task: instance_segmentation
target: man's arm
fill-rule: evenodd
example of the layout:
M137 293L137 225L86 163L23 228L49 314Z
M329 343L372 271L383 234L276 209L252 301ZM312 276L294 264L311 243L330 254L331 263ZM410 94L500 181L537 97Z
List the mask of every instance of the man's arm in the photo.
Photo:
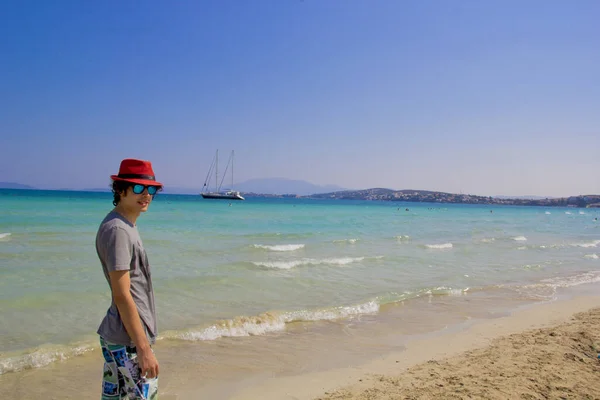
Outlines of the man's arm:
M159 370L159 365L150 346L136 306L130 291L130 275L128 270L109 271L113 298L127 332L135 344L137 352L139 365L142 376L147 375L148 378L153 378L158 376Z

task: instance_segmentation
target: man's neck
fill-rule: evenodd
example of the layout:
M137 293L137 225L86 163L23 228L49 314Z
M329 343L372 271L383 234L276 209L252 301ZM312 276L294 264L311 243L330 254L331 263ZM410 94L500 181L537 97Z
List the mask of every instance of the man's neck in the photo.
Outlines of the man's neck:
M129 210L126 209L119 204L119 205L116 206L114 210L130 222L131 224L135 226L137 218L139 217L140 213L141 212L133 212Z

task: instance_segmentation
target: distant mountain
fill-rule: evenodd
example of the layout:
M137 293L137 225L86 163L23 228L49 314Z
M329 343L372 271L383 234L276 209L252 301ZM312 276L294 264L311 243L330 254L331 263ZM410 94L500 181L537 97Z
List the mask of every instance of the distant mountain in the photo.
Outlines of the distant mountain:
M111 188L107 186L106 188L93 188L75 189L59 189L62 190L75 190L89 192L107 192L111 191Z
M187 188L177 187L173 187L166 185L161 193L168 194L200 194L200 189ZM107 186L106 188L96 188L76 189L78 190L90 192L111 192L112 188ZM64 190L74 190L72 189L61 189Z
M283 178L266 178L264 179L253 179L236 184L235 183L234 189L244 193L276 194L277 195L286 194L307 195L344 190L345 189L336 185L318 185L302 180L295 180Z
M36 188L31 186L17 183L13 182L0 182L0 188L5 189L36 189Z
M195 195L199 195L202 189L198 188L191 188L175 187L171 187L167 185L167 187L166 185L161 193L170 194L180 194Z

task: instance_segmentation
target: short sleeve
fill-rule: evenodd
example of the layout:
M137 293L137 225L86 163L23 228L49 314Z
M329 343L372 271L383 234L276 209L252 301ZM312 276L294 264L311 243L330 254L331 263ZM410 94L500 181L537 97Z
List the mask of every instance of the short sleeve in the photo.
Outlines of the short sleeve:
M108 272L114 271L131 270L130 263L131 265L133 247L131 241L130 235L123 229L118 227L114 227L111 229L107 230L103 236L101 245L104 249L105 261Z

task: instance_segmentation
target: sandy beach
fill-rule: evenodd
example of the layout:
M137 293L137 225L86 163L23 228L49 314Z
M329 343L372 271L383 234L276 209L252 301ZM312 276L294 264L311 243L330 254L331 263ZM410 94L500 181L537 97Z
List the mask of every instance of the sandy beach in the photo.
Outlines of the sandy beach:
M373 375L359 380L360 384L335 391L317 399L321 400L348 399L360 400L383 399L569 399L598 399L600 391L600 362L596 359L600 324L600 307L576 314L569 321L552 327L531 330L494 339L490 345L485 348L469 351L457 356L441 360L432 359L398 374Z
M588 285L577 297L519 307L515 312L489 318L475 318L443 326L431 331L406 336L399 329L401 320L409 316L402 307L388 312L388 320L373 320L362 333L348 334L348 327L340 324L326 327L321 336L316 328L297 327L298 332L282 335L225 339L200 346L181 343L157 343L156 352L161 364L161 400L212 399L247 400L429 399L438 398L465 399L504 399L513 398L536 399L595 399L600 391L600 364L597 359L596 347L600 342L600 297L592 295L597 285ZM0 391L3 399L95 399L99 392L100 354L92 352L50 366L0 375ZM441 318L440 307L448 305L444 303L426 305ZM389 344L400 337L404 339L393 347ZM455 299L464 306L469 298ZM292 336L309 337L306 341Z
M596 349L600 342L600 297L586 296L567 300L531 306L504 317L475 324L464 330L418 339L408 345L405 351L391 354L364 365L296 377L285 378L238 393L233 399L311 399L322 400L423 399L598 399L600 391L600 366Z

